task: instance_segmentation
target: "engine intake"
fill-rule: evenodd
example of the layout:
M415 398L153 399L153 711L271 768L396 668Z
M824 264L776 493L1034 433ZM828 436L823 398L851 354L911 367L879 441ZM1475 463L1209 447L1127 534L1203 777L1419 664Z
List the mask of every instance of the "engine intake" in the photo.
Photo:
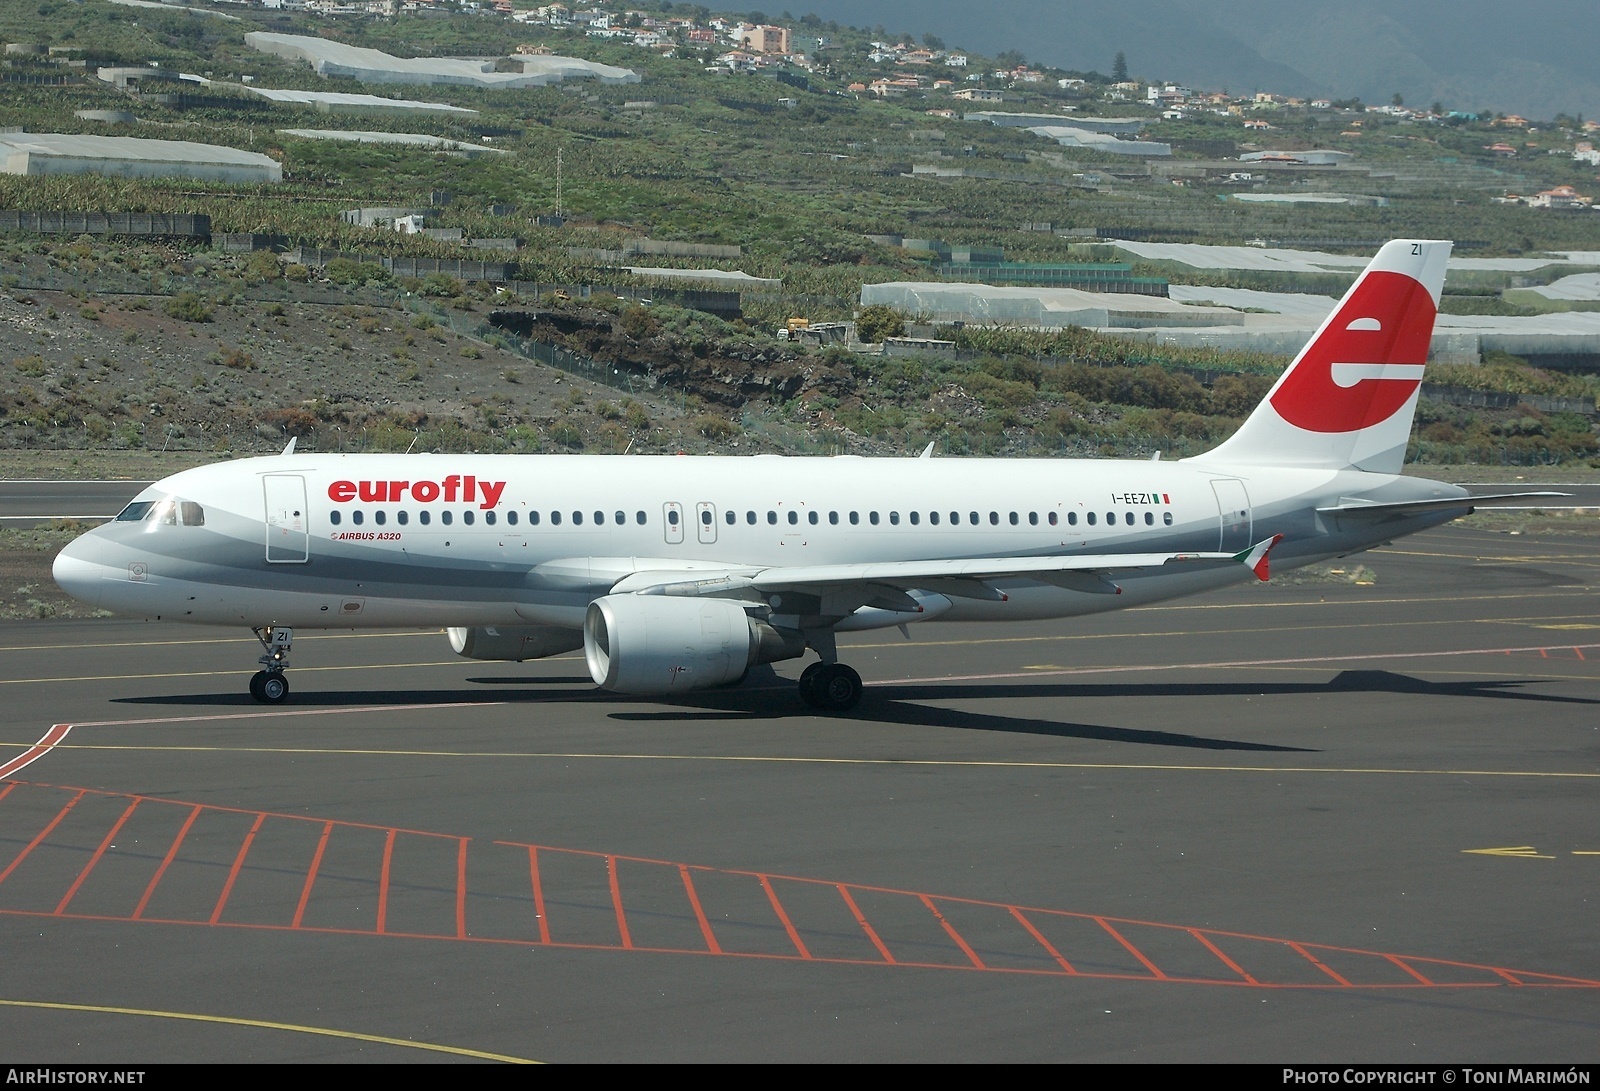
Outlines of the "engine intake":
M573 650L582 646L584 641L583 633L576 629L553 626L500 626L496 627L449 628L447 632L452 649L463 657L480 660L521 662L525 660L542 658Z
M711 688L741 680L752 665L799 657L805 651L805 640L799 633L779 631L763 620L748 617L743 606L729 600L625 594L602 597L589 605L583 632L584 655L592 678L600 687L615 692L643 695L657 695Z

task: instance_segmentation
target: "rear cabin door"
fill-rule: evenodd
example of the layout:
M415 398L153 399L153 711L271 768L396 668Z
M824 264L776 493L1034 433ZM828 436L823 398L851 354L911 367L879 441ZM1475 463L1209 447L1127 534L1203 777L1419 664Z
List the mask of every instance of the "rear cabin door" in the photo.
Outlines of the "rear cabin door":
M263 479L265 504L266 562L271 563L306 563L308 559L308 514L304 476L297 475L265 475Z
M1236 552L1249 548L1252 544L1252 518L1249 498L1243 482L1236 479L1218 479L1211 482L1218 505L1220 526L1219 552Z

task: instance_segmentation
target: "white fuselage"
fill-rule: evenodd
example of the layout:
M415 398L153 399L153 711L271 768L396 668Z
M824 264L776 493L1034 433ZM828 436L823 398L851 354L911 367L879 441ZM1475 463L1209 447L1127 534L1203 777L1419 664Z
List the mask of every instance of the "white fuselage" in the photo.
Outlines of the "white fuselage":
M180 473L141 493L140 502L172 502L173 517L112 522L74 543L57 564L57 577L73 595L119 613L204 623L294 627L542 625L581 626L588 604L634 573L808 566L887 561L1175 551L1237 551L1274 534L1285 535L1273 564L1291 567L1351 552L1445 520L1438 514L1340 526L1314 510L1350 498L1414 499L1462 493L1434 482L1350 470L1246 468L1153 461L628 456L361 455L299 454L224 463ZM1006 620L1083 614L1169 598L1249 578L1243 567L1182 573L1156 572L1127 579L1113 596L1017 578L1004 582L1005 601L946 600L914 617L864 615L857 627L913 620Z

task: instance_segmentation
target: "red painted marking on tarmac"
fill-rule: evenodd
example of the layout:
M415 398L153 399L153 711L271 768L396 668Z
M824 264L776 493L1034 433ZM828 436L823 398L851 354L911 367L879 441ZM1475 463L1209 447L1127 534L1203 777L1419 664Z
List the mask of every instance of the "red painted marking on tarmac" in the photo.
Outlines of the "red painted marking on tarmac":
M1166 980L1168 976L1161 970L1104 918L1100 917L1092 917L1096 922L1154 975L1157 979Z
M794 953L727 952L716 945L706 908L688 875L692 865L675 863L701 924L705 946L662 947L634 945L622 912L620 862L650 859L572 850L606 859L622 943L552 943L544 919L544 894L534 846L516 845L528 849L536 908L541 916L541 942L564 949L605 951L628 950L786 961L807 960L853 966L896 966L976 972L1085 977L1121 981L1153 981L1276 989L1378 989L1543 987L1597 989L1600 980L1544 973L1527 973L1475 963L1288 941L1282 938L1100 916L969 898L939 896L900 889L728 869L694 869L757 878L793 945ZM0 915L93 921L163 923L207 927L237 927L356 936L388 935L397 938L528 945L526 937L467 935L463 909L468 839L457 836L457 933L389 932L386 909L394 840L401 830L285 815L322 824L323 847L335 826L386 830L385 870L380 885L380 917L375 928L305 927L303 914L321 857L303 882L292 924L226 923L220 918L232 895L226 889L210 920L145 918L147 906L202 811L251 814L254 824L230 871L230 890L251 850L250 841L273 813L191 804L112 792L15 782L0 788L0 799L12 793L18 784L62 792L73 797L0 877L8 878L32 849L46 841L80 799L92 795L129 800L120 825L136 806L159 802L187 808L188 814L131 917L70 913L71 889L53 911L0 910ZM773 878L836 889L880 957L816 957L810 953L774 891ZM896 960L861 911L853 891L870 892L887 898L916 899L946 925L947 933L968 955L967 962ZM947 922L940 903L1006 910L1055 961L1056 967L1000 967L985 965ZM1029 915L1094 922L1138 959L1146 972L1082 973L1029 920ZM1185 933L1207 948L1238 977L1166 975L1122 934L1126 926ZM1221 943L1237 939L1289 947L1323 972L1318 981L1276 982L1255 977L1222 951ZM1478 979L1443 985L1421 972L1430 965L1478 974ZM1367 961L1358 975L1340 976L1322 960L1326 953ZM1396 982L1392 968L1401 967L1409 980ZM95 865L93 861L73 882L76 887ZM110 835L102 843L103 851L112 851Z
M687 865L679 865L679 871L687 895L707 946L708 952L712 954L723 954L722 950L715 937L706 914L694 887Z
M1076 975L1078 972L1026 917L1018 907L1010 905L1009 910L1012 915L1052 957L1068 975Z
M296 929L300 928L308 903L334 824L329 820L325 824L306 877L291 927Z
M48 754L52 748L66 738L74 725L70 724L54 724L40 740L24 753L0 766L0 777L8 777Z
M976 969L986 971L987 967L972 948L965 941L937 908L927 895L919 895L920 900L939 922L946 932L968 958Z
M802 940L792 922L780 903L767 875L763 874L758 878L776 914L783 925L791 942L795 946L799 959L811 961L813 957Z
M1350 987L1351 983L1314 956L1301 945L1289 940L1286 945L1329 976L1341 986Z
M632 949L633 945L627 925L621 896L617 864L618 857L609 854L606 859L612 899L623 949Z
M1317 657L1305 657L1174 664L1113 665L1045 670L876 680L864 684L877 687L899 685L1071 676L1110 673L1132 673L1181 670L1206 670L1272 666L1312 665L1332 663L1401 660L1449 657L1547 652L1552 649L1572 650L1582 658L1582 651L1600 649L1600 644L1467 649L1444 651L1381 653Z
M459 841L457 864L456 915L456 939L463 939L467 937L465 918L468 843L470 839L462 836Z
M126 809L103 839L85 866L74 881L55 909L55 915L60 915L65 911L66 907L79 890L125 823L140 802L139 797L134 797Z
M3 883L37 846L43 842L84 796L88 794L87 790L80 790L46 826L15 858L0 875L0 883Z
M1396 956L1388 955L1387 959L1423 985L1433 986L1435 983L1417 971L1404 960Z
M190 813L174 840L143 894L132 916L135 920L140 919L156 888L168 868L175 858L183 841L204 808L203 804L194 804Z
M886 963L895 964L896 960L867 920L847 888L844 884L834 884L854 917L869 939L879 952Z
M376 923L376 932L383 935L386 930L386 917L393 849L397 831L389 829L383 853L380 876L380 884Z
M528 847L531 883L541 943L547 945L551 943L550 931L546 914L542 883L537 858L537 848L530 844Z
M222 891L208 922L213 925L218 923L226 903L230 896L236 880L256 836L264 821L266 815L263 813L258 815L253 825L247 834L229 872Z
M1188 932L1231 970L1238 975L1248 984L1259 985L1259 981L1242 968L1213 943L1200 931L1190 928Z

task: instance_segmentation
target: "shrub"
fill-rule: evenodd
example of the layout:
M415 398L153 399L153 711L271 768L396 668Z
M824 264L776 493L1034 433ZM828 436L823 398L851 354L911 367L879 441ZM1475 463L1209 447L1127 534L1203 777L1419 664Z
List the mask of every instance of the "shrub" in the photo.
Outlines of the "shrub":
M573 448L580 448L584 445L581 431L576 423L566 419L555 422L549 429L549 436L552 441L564 447Z
M191 291L184 291L168 300L164 307L165 313L173 318L192 323L204 323L212 321L212 310L200 296Z
M856 318L856 332L858 340L868 343L878 343L888 337L897 337L903 335L905 329L903 316L891 307L883 304L874 304L862 308Z

